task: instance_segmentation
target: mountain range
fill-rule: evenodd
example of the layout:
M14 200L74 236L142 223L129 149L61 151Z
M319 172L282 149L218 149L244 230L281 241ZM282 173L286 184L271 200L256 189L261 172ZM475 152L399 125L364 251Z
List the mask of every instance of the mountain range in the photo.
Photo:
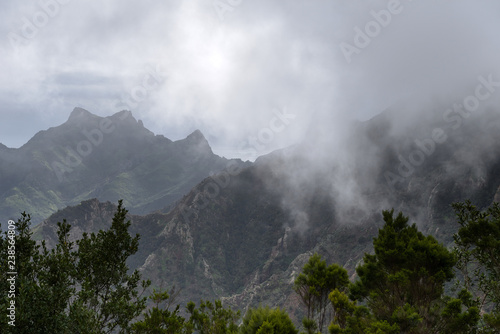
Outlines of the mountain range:
M242 309L261 304L284 307L295 321L299 321L302 313L298 297L293 291L293 281L309 257L316 251L329 263L337 263L345 267L354 280L354 270L364 254L372 249L372 239L383 224L381 210L393 208L409 216L424 233L433 235L446 245L451 245L453 233L458 229L450 203L469 199L483 209L500 198L500 117L497 111L488 110L463 120L461 124L445 122L439 113L423 113L413 119L404 118L394 109L383 112L369 121L352 123L348 136L341 145L332 145L332 152L325 152L317 137L311 136L304 143L260 157L252 165L237 161L227 165L227 160L215 157L200 132L196 132L183 141L172 142L152 134L130 118L124 126L137 131L116 131L117 138L99 146L102 153L89 157L89 162L64 176L72 180L73 206L58 211L35 228L35 236L53 246L55 242L56 222L65 219L72 225L72 237L77 238L84 232L94 232L109 226L119 197L125 198L130 210L131 232L141 234L140 251L129 260L130 268L139 268L144 276L152 280L154 287L168 288L174 285L181 290L178 303L205 298L219 298L229 305ZM56 154L53 149L46 147L47 134L37 134L26 146L38 148L36 156L47 165L46 176L56 183L57 177L49 167ZM158 158L150 151L160 146L177 148L170 164L155 158L146 163L133 158L136 153ZM127 180L142 180L141 176L153 183L154 195L146 192L146 187L132 195ZM145 214L140 213L157 208L144 199L169 198L178 198L166 209ZM99 123L103 120L77 109L63 127L75 126L77 117ZM96 189L103 174L97 168L97 164L105 165L115 172L99 193ZM175 186L169 171L174 171L196 184ZM188 171L180 172L171 166L186 166L177 160L196 162ZM131 162L123 168L114 162L118 158ZM128 144L116 151L119 142ZM188 177L194 170L197 177ZM84 193L80 189L94 189ZM13 182L11 187L20 187Z
M245 164L241 161L222 158L213 153L207 141L200 131L196 131L182 140L172 141L160 135L155 135L144 127L141 121L136 120L129 111L122 111L108 117L100 117L80 108L75 108L71 113L68 120L63 124L38 133L22 147L13 149L0 145L0 220L15 219L23 210L31 214L34 225L47 218L58 210L91 198L115 202L119 199L123 199L126 206L132 213L143 214L169 207L209 174L219 171L229 164Z

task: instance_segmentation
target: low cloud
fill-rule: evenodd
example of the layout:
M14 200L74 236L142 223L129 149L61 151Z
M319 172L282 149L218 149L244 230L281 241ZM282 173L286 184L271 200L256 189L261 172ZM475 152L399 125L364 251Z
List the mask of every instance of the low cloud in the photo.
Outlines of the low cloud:
M350 153L359 151L360 142L348 131L357 120L366 120L391 107L395 115L388 131L403 133L409 124L423 121L422 109L445 108L462 99L475 87L478 77L492 75L499 79L500 45L498 41L500 2L491 0L476 3L464 0L450 1L413 0L356 2L336 1L319 2L291 1L216 1L231 7L222 14L212 1L121 2L112 0L105 3L49 0L22 2L7 0L0 3L0 49L2 54L0 88L1 117L0 142L18 147L36 132L65 121L73 107L78 106L105 117L118 111L117 103L139 86L150 68L161 68L163 77L159 85L131 108L136 118L143 120L146 127L175 141L200 128L216 153L230 157L242 157L248 153L241 144L268 127L277 110L284 108L296 118L267 144L261 154L297 143L308 147L303 156L310 168L289 170L289 179L299 184L313 173L319 173L336 166L336 179L332 180L332 193L342 194L339 200L353 203L360 200L360 180L368 180L366 176L352 175L352 165L361 162ZM42 4L60 5L58 11L39 27L35 36L24 37L26 21L36 25L34 17L45 10ZM374 164L378 152L366 147L366 165ZM27 40L25 45L12 46L11 32ZM11 124L18 124L26 117L40 120L12 130ZM346 58L346 45L358 48ZM356 45L357 40L369 37L369 41ZM491 98L487 105L498 103L498 99Z

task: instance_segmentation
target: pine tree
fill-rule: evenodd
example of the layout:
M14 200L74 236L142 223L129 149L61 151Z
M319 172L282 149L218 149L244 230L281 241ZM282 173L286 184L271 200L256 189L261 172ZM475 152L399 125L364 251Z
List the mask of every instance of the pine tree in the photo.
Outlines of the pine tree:
M15 245L15 267L12 271L17 272L15 290L16 315L15 326L11 326L7 323L8 317L0 317L0 333L107 333L111 332L126 333L130 328L130 322L139 315L145 307L146 298L141 298L138 291L139 283L144 291L150 282L141 280L138 270L129 275L126 260L138 250L139 236L131 237L128 232L130 221L126 221L127 212L120 201L110 229L96 233L84 234L83 238L74 242L69 241L70 225L64 221L58 224L58 243L54 249L48 250L44 242L37 244L32 238L32 232L30 228L30 216L24 213L15 226L15 235L6 231L0 239L0 267L6 269L10 242ZM7 292L9 288L7 279L8 271L0 269L0 289ZM0 307L5 310L9 301L7 294L0 296Z
M169 292L165 291L154 291L152 295L149 297L156 305L146 312L143 320L135 323L132 326L133 333L166 334L176 334L187 333L191 332L186 329L186 321L179 313L180 306L178 305L171 310L171 308L175 302L175 298L178 294L174 287ZM164 306L160 308L160 304L164 304Z
M344 268L336 264L327 266L325 261L321 259L321 255L313 254L304 266L302 271L295 280L294 285L294 290L298 293L307 309L307 317L303 322L304 327L311 333L316 329L322 332L325 322L327 314L327 310L329 305L328 297L331 291L335 289L345 289L349 282L347 272Z
M186 307L190 317L186 326L189 330L194 330L201 334L234 334L238 332L238 328L237 323L241 315L240 311L234 311L228 308L224 308L220 300L215 300L213 303L209 301L205 301L201 300L198 309L194 302L189 302Z
M409 226L408 219L401 213L394 217L394 210L382 212L385 223L374 241L374 254L365 254L362 265L356 269L359 278L350 288L350 295L352 299L364 301L376 321L398 326L401 333L450 333L454 332L471 333L478 319L478 310L471 302L470 295L465 290L457 299L444 296L444 284L454 277L453 268L456 262L455 256L442 245L433 236L424 236L417 228L415 224Z
M278 308L274 309L260 307L258 308L249 310L243 319L243 323L240 327L240 334L262 334L266 333L273 334L297 334L298 332L286 312Z

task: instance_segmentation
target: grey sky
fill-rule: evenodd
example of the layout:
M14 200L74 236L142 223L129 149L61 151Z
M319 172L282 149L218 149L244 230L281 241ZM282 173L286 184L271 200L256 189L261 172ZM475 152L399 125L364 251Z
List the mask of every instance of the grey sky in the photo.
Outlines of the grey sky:
M74 107L82 107L98 115L107 116L124 109L131 109L135 117L154 132L175 140L185 137L197 127L205 134L216 153L230 157L250 158L296 142L318 127L319 133L340 131L347 120L368 118L402 99L421 94L435 93L453 96L475 84L477 76L493 73L500 68L500 2L492 0L476 1L415 0L369 1L242 0L136 1L54 0L28 1L2 0L0 6L0 142L10 147L19 147L40 130L63 123ZM369 44L346 58L340 46L345 42L355 47L355 27L365 30L366 23L376 20L371 10L380 15L379 31L372 31ZM279 113L293 114L283 126L271 126ZM139 103L119 104L132 94L138 97ZM380 14L393 9L390 19Z

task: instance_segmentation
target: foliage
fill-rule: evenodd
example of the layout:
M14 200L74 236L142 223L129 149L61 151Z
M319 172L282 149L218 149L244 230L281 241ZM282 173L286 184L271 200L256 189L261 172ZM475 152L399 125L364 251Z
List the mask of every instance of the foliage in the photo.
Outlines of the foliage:
M2 294L0 305L3 310L7 310L7 305L11 300L15 301L15 319L10 319L4 316L0 317L0 323L1 332L22 333L29 329L31 333L62 332L67 332L70 323L68 315L65 311L69 300L74 291L71 285L72 268L69 264L72 255L68 253L68 247L62 243L55 249L49 252L43 242L40 246L31 238L30 221L31 217L24 212L15 225L16 234L8 234L6 231L0 241L1 259L1 268L7 268L9 250L8 245L13 246L12 250L15 255L15 262L14 269L0 270L0 291L9 291L8 279L15 277L15 292L12 298L7 299L7 294ZM59 238L64 238L66 232L59 230ZM14 320L15 327L10 326L7 321ZM11 275L7 272L14 272L18 275ZM12 245L8 242L13 240Z
M131 321L140 314L145 307L146 298L141 298L137 289L140 282L144 290L150 283L146 281L141 281L139 271L135 271L129 276L126 259L138 251L139 236L131 237L128 232L130 222L125 222L126 212L120 201L110 229L96 234L84 234L82 239L75 242L69 241L70 225L65 222L58 224L58 243L55 248L49 251L43 242L39 245L32 238L30 227L30 216L23 213L16 225L15 245L16 265L16 290L15 294L16 310L15 327L9 326L3 316L0 324L1 332L22 333L104 333L116 332L123 333L129 330ZM8 233L0 239L1 266L5 269L8 250ZM0 275L0 289L7 291L7 271L1 270ZM3 294L0 300L1 307L5 309L9 300Z
M325 261L321 260L321 256L315 253L304 266L302 271L295 280L294 284L294 288L301 298L302 301L307 308L307 319L314 320L318 314L317 324L307 320L303 323L304 327L310 332L317 328L321 332L323 328L327 314L328 298L329 293L335 289L344 289L349 283L347 271L339 265L335 264L327 266Z
M500 331L500 205L496 202L484 212L479 211L469 200L465 202L453 204L460 227L458 231L454 236L455 246L454 250L458 260L457 269L463 274L463 288L472 292L479 307L490 312L483 316L486 327L483 331Z
M307 317L301 322L307 334L322 333L326 322L331 315L328 332L332 334L461 333L498 333L500 328L500 240L500 206L495 204L483 213L467 202L454 204L460 228L455 237L455 248L453 254L431 236L425 236L400 213L394 217L394 210L383 211L384 225L373 242L375 254L365 254L363 264L356 269L358 280L350 285L346 270L337 264L327 265L318 253L311 256L294 282L294 288L307 308ZM187 319L180 315L180 305L173 306L178 292L173 288L169 291L154 291L150 298L155 305L144 313L141 320L131 324L145 309L146 299L139 295L138 286L145 290L151 282L141 280L139 272L128 273L127 259L138 251L139 236L132 237L129 233L130 221L125 222L127 212L120 203L109 230L84 235L76 242L70 241L71 226L64 221L58 224L58 243L54 249L48 250L44 242L37 244L32 238L30 227L30 216L24 213L15 225L16 232L5 232L0 238L0 268L7 268L13 244L15 245L15 266L7 270L0 271L0 290L9 291L9 272L17 272L15 288L16 326L8 326L9 317L0 317L0 329L2 333L127 333L234 334L279 334L298 333L286 312L277 308L261 307L247 311L239 329L240 312L224 308L221 301L201 301L198 308L192 301L186 305ZM444 285L453 278L455 265L462 274L461 289L455 297L444 295ZM7 293L0 296L0 307L6 310L10 301Z
M91 324L98 324L97 330L111 331L115 328L127 329L131 320L138 316L145 307L145 298L139 299L137 288L140 281L140 275L137 269L131 275L127 275L128 267L125 260L137 252L139 243L139 234L132 238L128 232L130 221L125 222L127 210L122 207L122 202L120 201L110 229L106 231L101 230L96 234L89 234L84 233L82 239L77 241L78 249L76 253L78 260L76 264L75 278L81 289L77 294L78 306L92 311L93 315L89 320ZM130 300L137 300L135 303Z
M329 298L330 301L334 310L334 318L328 329L330 334L335 334L374 333L395 334L400 333L400 327L396 324L390 324L386 321L383 320L379 321L370 312L368 308L363 306L358 306L355 301L350 301L348 297L345 293L336 289L330 293Z
M224 308L220 299L213 302L207 301L200 301L200 305L197 309L194 302L189 302L186 308L190 316L187 326L188 328L196 330L201 334L230 334L238 332L238 328L237 323L241 315L240 311L235 312L234 310Z
M262 334L266 333L271 334L297 334L298 332L286 312L278 308L274 309L258 307L260 308L249 310L243 319L243 322L240 328L240 334Z
M368 308L377 322L385 322L391 326L397 325L400 331L406 333L447 333L456 332L469 333L474 330L478 317L478 310L464 291L460 297L455 299L444 296L444 284L454 277L453 268L456 262L455 256L442 245L432 236L424 236L417 228L415 224L409 226L408 219L401 212L394 218L394 210L382 212L385 223L374 241L374 254L365 254L363 264L356 269L359 280L350 286L351 299L365 301Z
M316 322L312 319L310 318L304 317L302 321L303 328L304 328L306 332L304 333L309 334L313 334L317 333L318 326Z
M170 292L164 291L156 292L155 290L149 298L155 303L154 307L146 312L142 321L137 322L132 325L132 329L134 333L141 334L145 333L152 334L168 334L185 333L186 320L178 314L180 306L178 304L171 312L170 308L174 304L177 293L173 287ZM167 304L162 308L160 308L160 304Z

